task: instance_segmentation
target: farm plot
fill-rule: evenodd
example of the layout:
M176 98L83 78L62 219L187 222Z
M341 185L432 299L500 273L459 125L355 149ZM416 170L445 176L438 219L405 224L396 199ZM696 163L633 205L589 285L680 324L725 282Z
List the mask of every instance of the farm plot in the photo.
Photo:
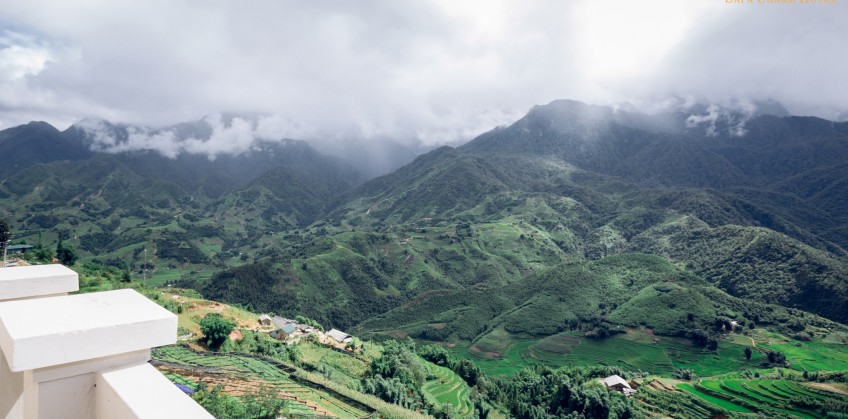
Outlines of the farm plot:
M696 388L692 385L688 383L677 384L677 388L682 390L708 402L721 408L734 412L748 413L754 411L743 406L734 403L724 398L715 396L710 392L706 392L701 388Z
M789 380L760 379L756 380L734 379L706 379L694 384L684 383L676 385L678 389L688 392L715 405L731 411L740 412L751 411L767 414L771 413L806 418L819 418L827 416L824 405L834 402L848 406L848 398L820 391Z
M693 393L686 390L676 388L673 384L664 382L660 380L653 380L649 384L639 387L636 397L638 407L646 412L649 417L659 416L664 417L706 418L723 417L733 417L735 410L728 410L694 395L697 391L689 385L690 389ZM746 409L740 408L741 412L751 412Z
M425 383L422 389L426 396L430 397L438 404L448 404L452 405L455 413L460 417L468 417L474 412L473 407L469 398L469 387L459 376L449 369L430 364L428 366L431 375L435 376L436 378Z
M210 386L221 385L224 392L234 396L242 396L259 393L263 389L272 389L279 397L290 401L289 413L342 417L363 417L369 413L342 400L325 391L303 385L292 379L290 373L271 363L248 356L232 354L200 354L180 346L168 346L154 349L152 354L156 367L170 378L180 377L175 382L191 386L195 383L203 382Z

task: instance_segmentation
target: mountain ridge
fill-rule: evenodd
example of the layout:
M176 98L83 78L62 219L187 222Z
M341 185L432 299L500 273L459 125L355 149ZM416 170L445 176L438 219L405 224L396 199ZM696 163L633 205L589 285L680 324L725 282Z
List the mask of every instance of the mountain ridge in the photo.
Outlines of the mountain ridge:
M421 320L407 321L402 306L452 295L489 295L495 299L477 307L428 313L446 325L439 334L446 339L475 340L515 319L509 314L555 307L557 327L605 330L611 326L639 324L638 320L599 306L640 306L669 291L703 303L720 298L718 310L708 310L690 326L705 327L709 317L726 311L742 321L755 321L726 304L737 297L803 309L844 323L847 299L844 231L846 208L843 201L829 194L847 185L842 168L848 156L848 125L807 118L734 114L718 119L712 131L688 122L692 114L677 112L653 115L563 101L537 107L510 126L494 129L459 147L442 147L420 156L394 172L357 184L345 169L318 157L276 166L237 184L220 185L221 193L207 193L204 185L225 182L231 173L221 169L222 180L201 182L201 176L155 169L140 173L131 157L98 157L121 162L116 185L140 184L138 179L188 179L171 183L174 192L125 208L102 204L95 193L73 201L85 211L61 204L69 195L46 201L36 194L38 174L76 163L48 163L27 174L3 180L1 205L22 207L39 216L13 220L23 226L81 232L91 257L137 267L136 253L148 240L158 244L157 261L182 271L181 278L213 296L268 310L298 310L329 324L367 329L377 320L412 333L425 333ZM555 288L569 289L597 305L581 308ZM238 167L245 162L221 155L203 167ZM522 285L541 292L518 301ZM600 275L588 273L610 263L617 268ZM290 143L305 150L297 156L314 156L305 143ZM682 323L667 333L689 334ZM662 273L644 273L662 260ZM815 304L817 296L827 296L829 304ZM706 239L712 251L698 251ZM622 277L637 281L622 287ZM539 324L547 332L561 329Z

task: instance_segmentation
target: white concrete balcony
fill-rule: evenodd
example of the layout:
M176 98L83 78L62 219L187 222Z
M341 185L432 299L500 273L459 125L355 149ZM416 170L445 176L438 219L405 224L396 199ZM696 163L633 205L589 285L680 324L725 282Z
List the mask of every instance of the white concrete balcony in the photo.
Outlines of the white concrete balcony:
M176 342L177 317L133 290L123 290L67 296L67 292L78 291L78 277L75 272L60 265L0 268L0 405L0 418L14 419L157 418L212 418L208 413L146 362L150 360L150 348Z

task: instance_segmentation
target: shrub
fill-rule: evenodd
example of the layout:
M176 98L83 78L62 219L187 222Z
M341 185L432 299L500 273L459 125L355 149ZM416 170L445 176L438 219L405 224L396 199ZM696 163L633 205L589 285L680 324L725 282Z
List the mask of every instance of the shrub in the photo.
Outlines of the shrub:
M209 348L216 351L226 340L236 325L234 322L223 318L219 313L209 313L200 322L201 331L207 339L206 343Z

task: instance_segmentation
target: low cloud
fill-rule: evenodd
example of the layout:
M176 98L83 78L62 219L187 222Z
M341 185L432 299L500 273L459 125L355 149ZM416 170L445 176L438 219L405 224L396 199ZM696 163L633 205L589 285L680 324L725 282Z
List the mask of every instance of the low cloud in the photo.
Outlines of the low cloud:
M211 159L223 154L240 154L259 149L261 143L276 142L291 138L299 133L296 125L279 116L262 116L254 118L236 117L226 118L220 114L205 117L199 122L188 127L173 127L160 129L123 125L114 125L102 120L85 120L74 125L86 133L91 149L95 151L114 153L141 151L154 151L172 159L183 153L206 155Z
M677 0L554 1L446 0L401 2L381 0L366 3L257 0L240 4L161 0L130 3L99 0L67 2L1 0L0 35L0 129L40 118L63 128L86 117L146 126L167 126L220 112L279 116L256 123L224 123L210 139L179 139L174 149L168 133L139 129L125 148L160 145L163 153L196 152L206 146L210 155L250 149L251 138L288 136L329 141L390 139L412 145L458 144L494 127L512 122L534 106L562 98L598 104L622 102L659 103L670 97L697 97L718 104L730 98L777 99L794 113L842 119L848 109L848 58L839 53L848 34L848 7L842 4L730 4L723 1L683 2ZM710 112L701 112L697 118L711 118Z
M687 129L703 129L706 136L711 137L715 137L724 134L735 137L743 137L749 131L744 127L748 120L757 114L758 108L756 104L746 101L741 101L730 104L730 106L723 106L716 104L709 104L706 108L705 112L691 114L685 121Z

